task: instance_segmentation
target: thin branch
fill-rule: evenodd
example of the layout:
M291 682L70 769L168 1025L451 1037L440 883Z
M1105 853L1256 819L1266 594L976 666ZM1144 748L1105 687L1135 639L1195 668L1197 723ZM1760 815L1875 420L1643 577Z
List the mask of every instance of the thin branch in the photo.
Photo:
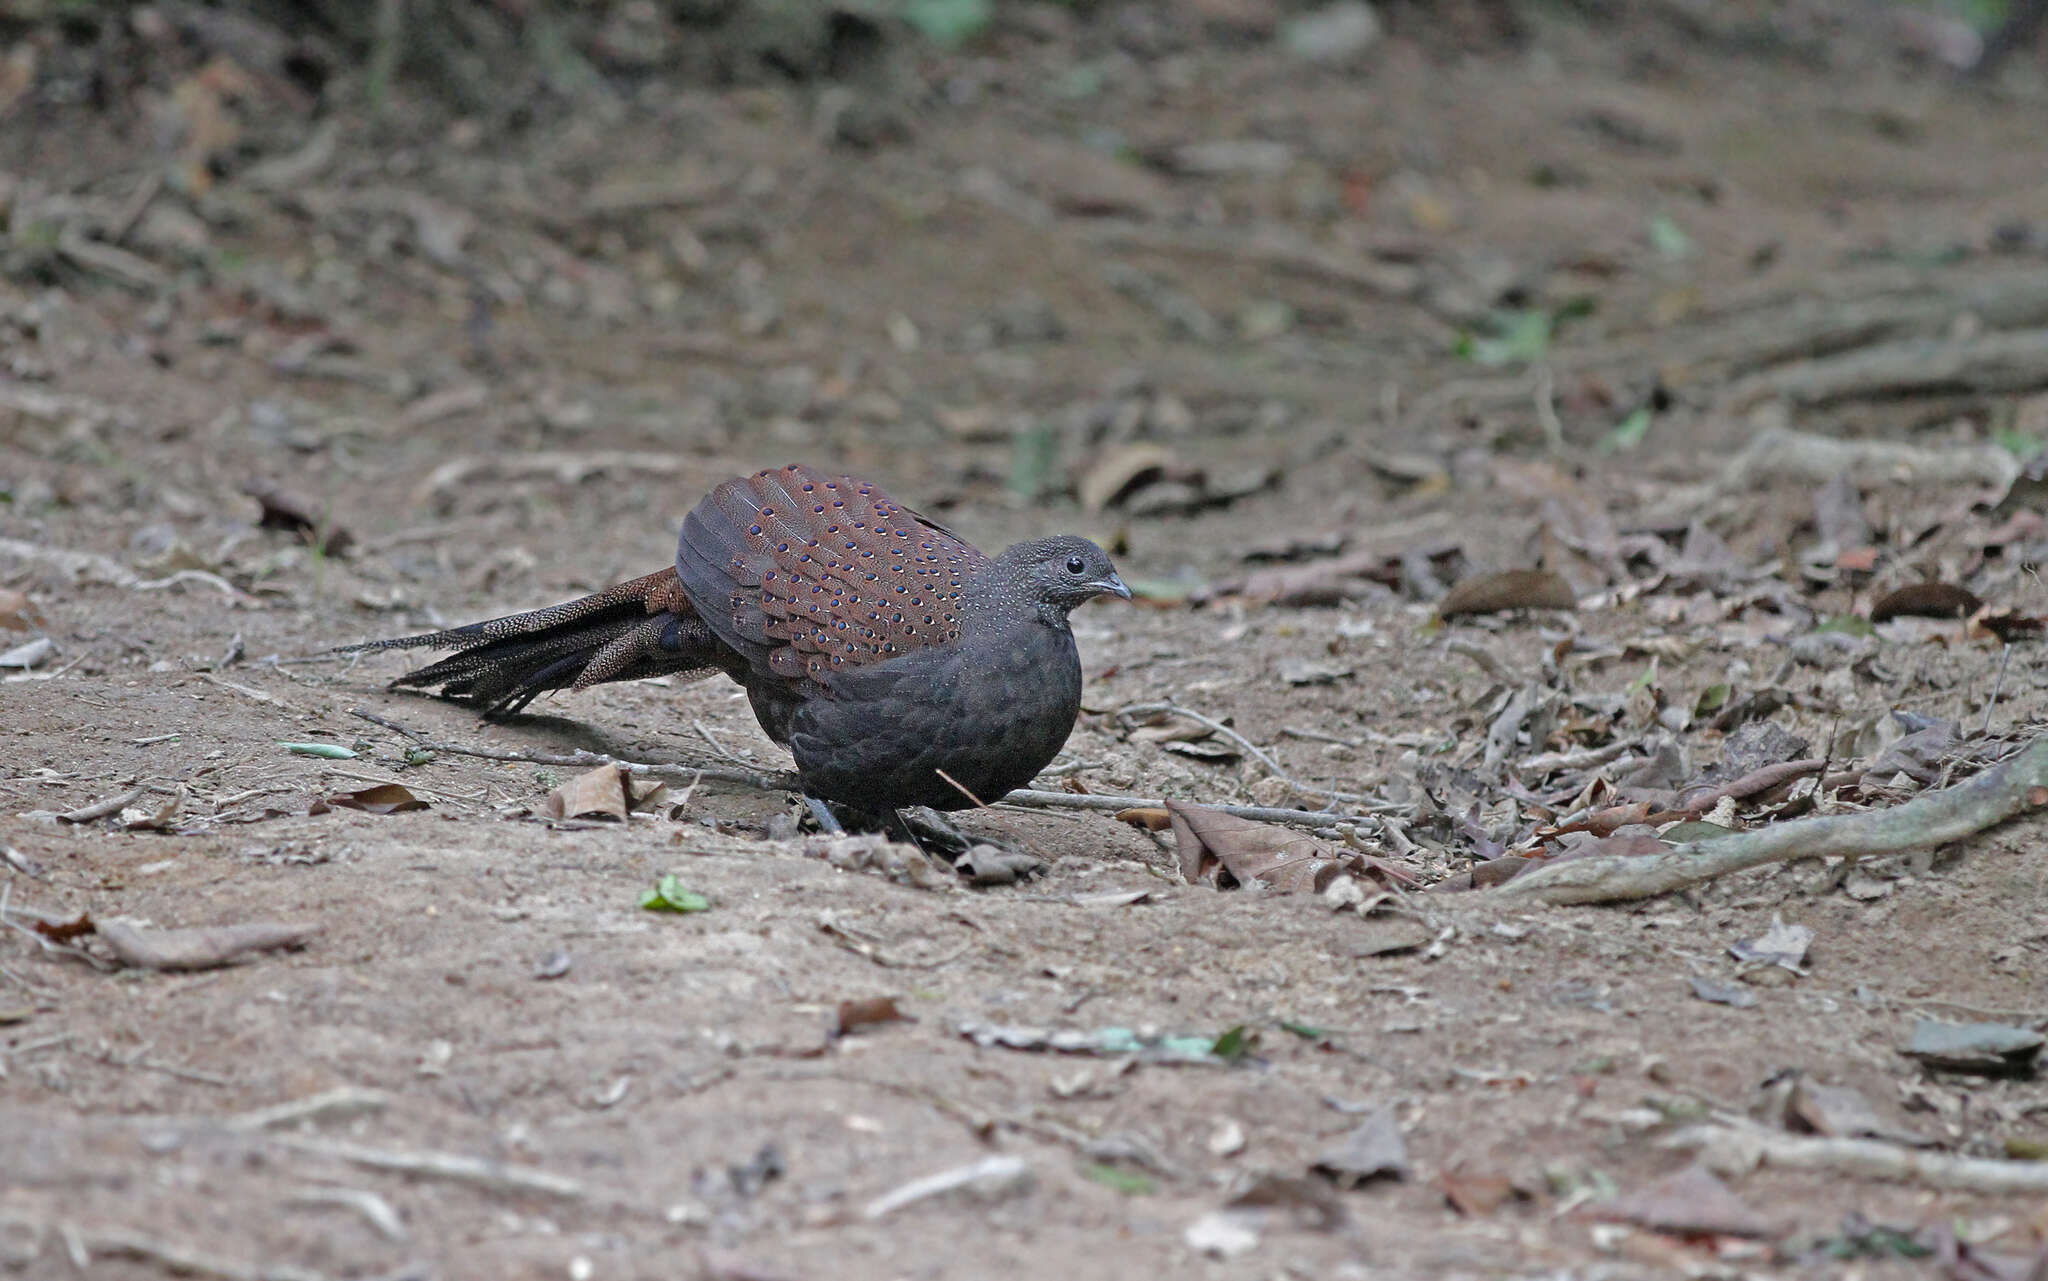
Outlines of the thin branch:
M1065 808L1115 812L1126 809L1164 808L1163 799L1122 795L1084 794L1020 789L1006 794L1001 803L1026 808L1060 809ZM1274 807L1208 804L1204 807L1254 821L1286 824L1321 830L1331 830L1360 822L1360 816L1326 811L1309 811Z
M422 732L414 730L382 716L356 708L349 708L350 714L364 720L395 732L415 742L424 742L426 737Z
M801 780L792 772L765 773L757 771L677 763L645 763L622 760L605 754L585 751L564 754L483 748L450 742L434 741L421 744L425 750L489 759L560 767L589 768L613 765L632 773L690 783L703 779L734 783L759 790L802 792Z
M575 1200L586 1197L586 1189L580 1181L539 1169L449 1152L377 1148L343 1141L287 1135L273 1135L268 1142L300 1152L333 1158L370 1168L458 1182L500 1192L517 1193L539 1193Z
M693 720L691 724L696 733L710 746L716 757L738 766L747 766L747 761L734 752L728 749L716 739L711 730L700 720Z
M1879 1140L1839 1137L1818 1137L1775 1132L1733 1116L1720 1119L1722 1124L1694 1126L1668 1137L1662 1146L1700 1151L1710 1165L1746 1170L1760 1165L1897 1181L1986 1194L2048 1193L2048 1162L1986 1159L1915 1150Z
M93 1252L112 1257L130 1257L158 1264L177 1274L215 1278L219 1281L316 1281L326 1275L288 1264L243 1262L125 1228L79 1228L70 1224L62 1225L72 1242L74 1259L83 1254L89 1267Z
M635 762L587 751L559 754L483 748L437 741L422 743L423 749L480 758L560 767L593 768L611 764L632 773L690 783L702 779L733 783L759 790L784 791L804 795L800 777L792 772L768 773L676 763ZM1086 794L1022 789L1007 793L998 803L1033 809L1071 809L1112 812L1132 808L1159 808L1165 804L1162 799L1123 795ZM1256 806L1210 805L1214 809L1251 820L1330 830L1360 820L1356 814Z
M1325 796L1336 802L1384 806L1390 804L1382 798L1369 795L1342 792L1298 779L1281 766L1277 760L1242 734L1222 722L1171 701L1129 705L1116 712L1118 720L1155 714L1167 714L1191 720L1229 739L1244 749L1264 766L1273 775L1300 792Z
M1499 684L1517 689L1524 683L1493 653L1477 643L1462 637L1456 637L1447 642L1445 648L1447 653L1468 659L1489 678Z
M58 821L74 824L82 824L96 821L116 814L140 800L150 789L145 785L57 815Z
M1783 822L1748 832L1682 844L1667 853L1638 856L1595 856L1540 865L1483 894L1492 901L1527 900L1556 905L1618 901L1653 897L1744 869L1797 859L1881 855L1935 846L1968 837L2030 810L2048 806L2048 736L2042 736L2000 764L1959 785L1929 793L1893 808Z
M2000 697L2012 650L2011 644L2007 643L2002 646L2001 658L1991 695L1986 705L1983 725L1981 733L1989 734L1994 712Z

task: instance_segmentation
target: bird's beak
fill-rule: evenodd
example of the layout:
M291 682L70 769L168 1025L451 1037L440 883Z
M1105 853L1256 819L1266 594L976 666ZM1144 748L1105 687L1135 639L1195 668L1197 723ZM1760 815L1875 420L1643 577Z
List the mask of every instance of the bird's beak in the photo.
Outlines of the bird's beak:
M1094 581L1088 585L1099 592L1116 595L1128 601L1134 597L1132 591L1119 575L1113 572L1107 579Z

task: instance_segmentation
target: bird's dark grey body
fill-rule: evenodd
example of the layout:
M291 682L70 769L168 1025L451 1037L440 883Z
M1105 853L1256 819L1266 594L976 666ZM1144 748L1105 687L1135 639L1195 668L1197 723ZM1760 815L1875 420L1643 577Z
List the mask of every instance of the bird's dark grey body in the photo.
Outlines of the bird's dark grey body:
M787 714L785 737L808 792L821 798L867 808L918 805L949 811L991 801L1029 783L1062 750L1081 707L1082 670L1071 629L1036 617L1021 617L976 631L971 645L921 651L835 675L828 696L791 701L783 691L748 689L765 727Z
M683 522L674 571L651 574L581 601L433 634L358 647L433 645L461 651L397 682L433 686L500 712L522 708L541 691L654 675L723 670L744 686L764 731L791 750L806 793L873 816L910 805L954 810L992 801L1031 780L1061 750L1078 716L1083 677L1067 611L1101 593L1130 595L1104 552L1089 541L1068 535L1017 544L992 560L943 527L899 506L870 483L794 465L726 482L701 501Z

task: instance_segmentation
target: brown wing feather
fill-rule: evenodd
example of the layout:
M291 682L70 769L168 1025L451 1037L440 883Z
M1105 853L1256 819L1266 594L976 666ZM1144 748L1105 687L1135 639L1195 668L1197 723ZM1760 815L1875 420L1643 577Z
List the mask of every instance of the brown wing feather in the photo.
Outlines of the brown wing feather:
M874 484L794 464L725 483L700 502L685 520L676 567L684 589L713 633L746 656L755 669L794 680L825 681L834 668L871 664L911 650L953 642L960 635L960 606L967 584L989 559L970 544L903 507Z

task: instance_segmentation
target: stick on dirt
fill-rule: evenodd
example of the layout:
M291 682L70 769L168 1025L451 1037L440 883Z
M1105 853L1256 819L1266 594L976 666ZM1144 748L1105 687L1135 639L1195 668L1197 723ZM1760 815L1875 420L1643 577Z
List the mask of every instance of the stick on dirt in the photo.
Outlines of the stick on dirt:
M326 1139L279 1135L269 1141L299 1152L338 1159L369 1168L453 1181L501 1192L538 1193L574 1200L584 1199L587 1191L579 1181L541 1170L454 1153L425 1150L386 1149Z
M2048 1162L1985 1159L1916 1150L1877 1140L1778 1133L1732 1117L1723 1124L1694 1126L1672 1135L1662 1145L1699 1151L1713 1167L1747 1170L1762 1165L1892 1181L1992 1195L2048 1193Z
M587 751L559 754L483 748L443 741L423 742L423 749L488 759L561 767L592 768L612 764L633 773L693 783L700 779L729 782L760 790L802 791L800 781L793 772L770 773L692 764L635 762ZM995 803L1034 809L1074 809L1112 812L1132 808L1156 808L1164 805L1161 799L1134 796L1073 793L1020 789L1010 792ZM1216 809L1247 819L1326 830L1358 821L1358 815L1260 806L1214 805Z
M1612 902L1656 896L1741 870L1795 859L1876 855L1925 848L1968 837L2022 813L2048 805L2048 736L2037 738L2012 757L1960 785L1927 794L1893 808L1785 822L1749 832L1679 845L1668 853L1639 856L1598 856L1538 866L1485 893L1493 901L1531 901L1555 905Z

